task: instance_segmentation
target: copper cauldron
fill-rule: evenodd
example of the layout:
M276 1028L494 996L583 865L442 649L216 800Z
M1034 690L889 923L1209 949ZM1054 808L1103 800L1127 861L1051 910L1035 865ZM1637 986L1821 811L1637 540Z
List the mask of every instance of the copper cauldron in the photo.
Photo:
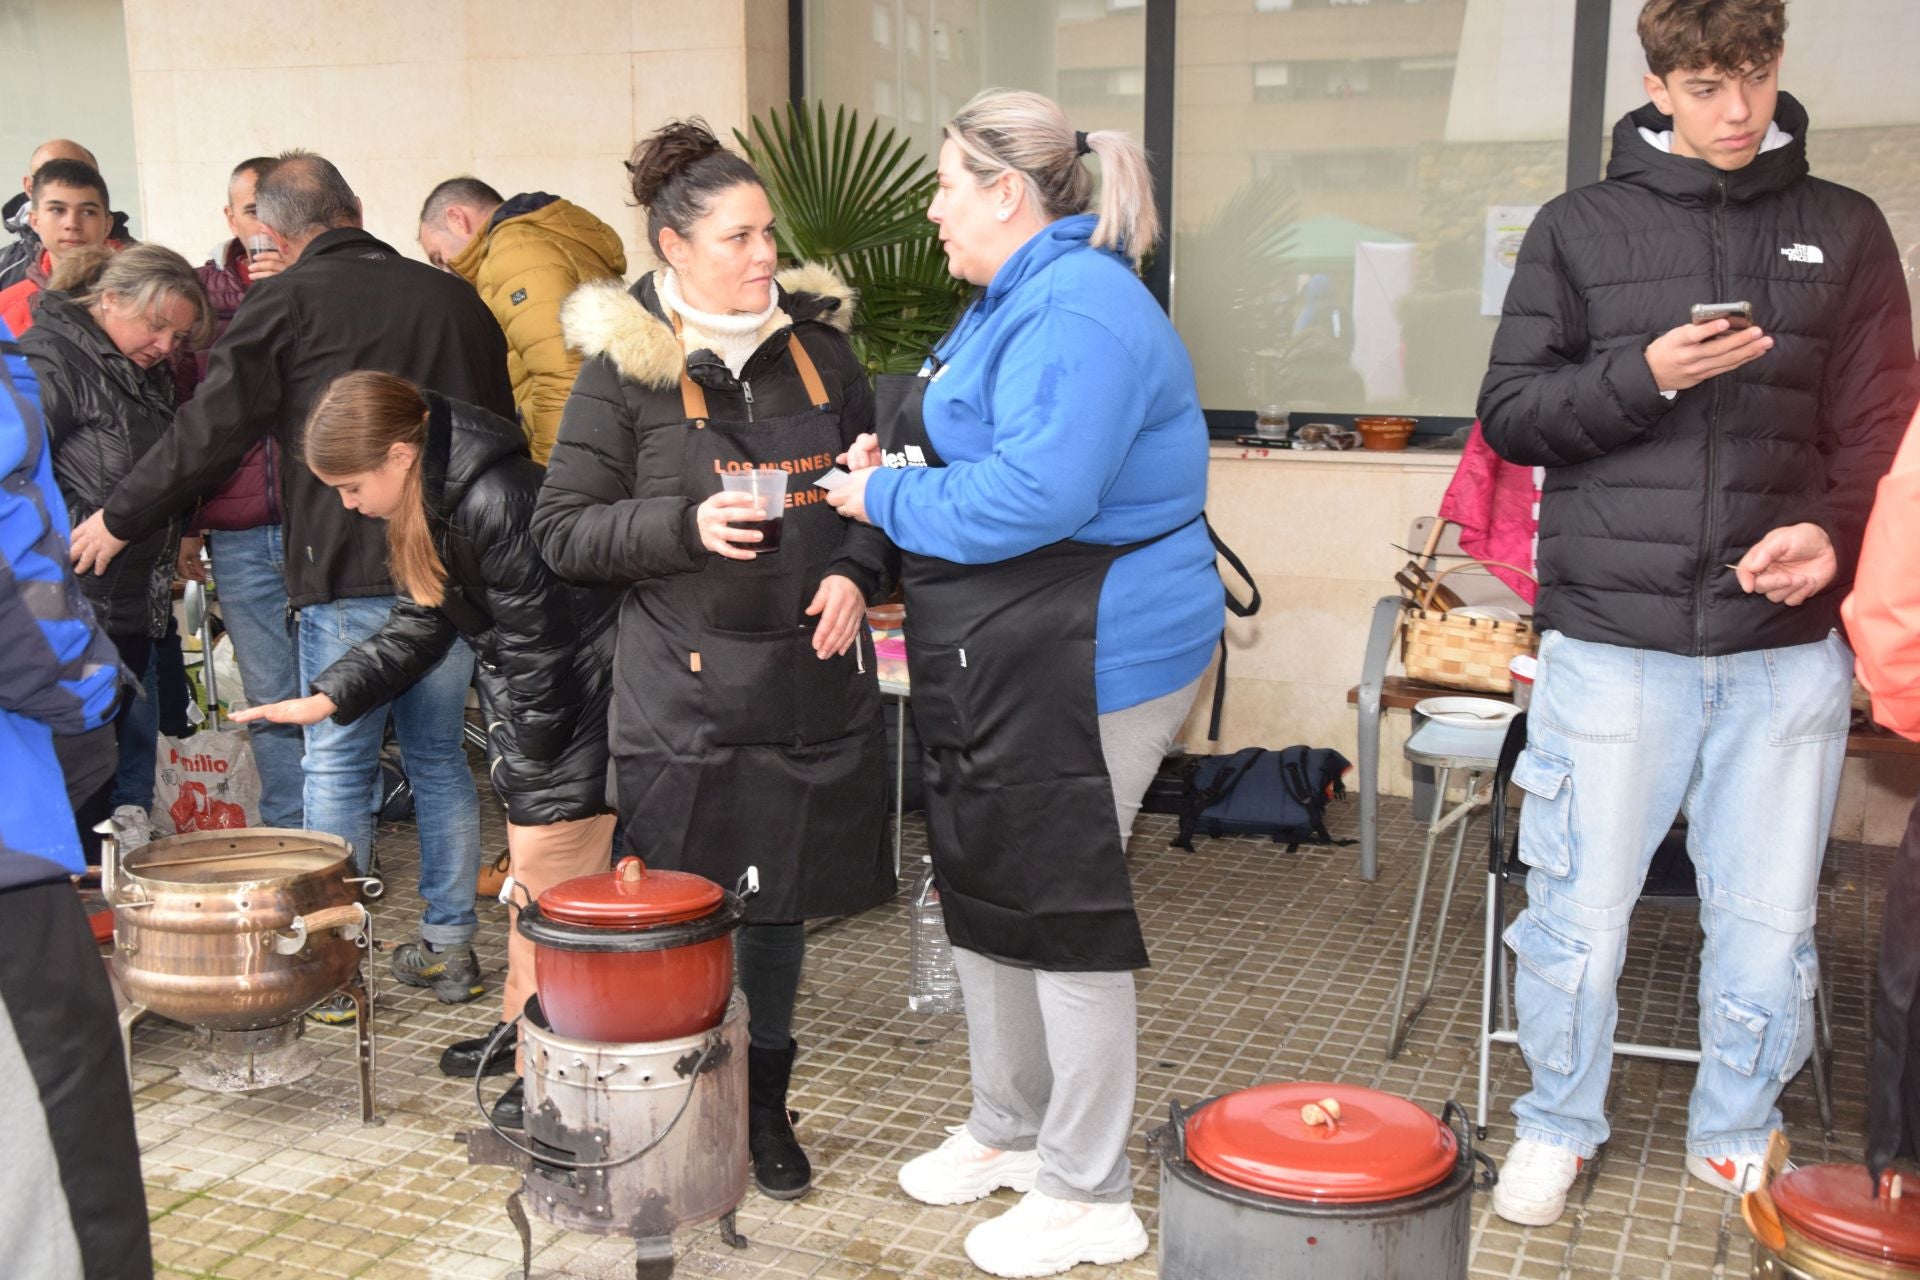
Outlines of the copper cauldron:
M358 900L362 885L371 898L379 895L379 881L352 875L348 843L332 835L291 829L254 828L189 833L160 839L120 857L108 839L102 861L102 888L114 911L114 971L132 1002L166 1018L219 1031L248 1031L286 1023L323 998L353 983L368 929L368 913Z

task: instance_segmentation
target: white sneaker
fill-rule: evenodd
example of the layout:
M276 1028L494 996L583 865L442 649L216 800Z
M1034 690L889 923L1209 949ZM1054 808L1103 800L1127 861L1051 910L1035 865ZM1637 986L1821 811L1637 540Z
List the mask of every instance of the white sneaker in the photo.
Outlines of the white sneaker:
M1124 1262L1145 1253L1149 1242L1145 1227L1129 1203L1099 1204L1062 1200L1033 1189L1005 1214L975 1226L965 1238L965 1252L977 1268L999 1277L1043 1277L1066 1271L1082 1263L1103 1265Z
M902 1190L914 1199L931 1205L956 1205L974 1202L1005 1186L1024 1193L1032 1189L1040 1165L1037 1151L1005 1151L988 1147L974 1140L964 1124L947 1128L950 1135L940 1146L911 1160L899 1169L898 1180Z
M1722 1157L1710 1157L1688 1154L1685 1163L1688 1172L1708 1185L1718 1190L1738 1195L1754 1190L1760 1185L1764 1167L1765 1154L1762 1150Z
M1496 1214L1507 1221L1524 1226L1548 1226L1563 1214L1568 1193L1585 1162L1570 1149L1523 1137L1516 1141L1500 1165L1493 1197L1493 1208Z

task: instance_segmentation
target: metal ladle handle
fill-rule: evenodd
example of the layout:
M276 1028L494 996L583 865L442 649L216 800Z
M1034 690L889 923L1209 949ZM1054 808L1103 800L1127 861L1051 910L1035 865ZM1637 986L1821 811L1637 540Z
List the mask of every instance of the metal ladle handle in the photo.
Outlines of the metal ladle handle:
M273 948L278 954L291 955L305 947L308 935L338 928L348 938L358 939L364 934L369 915L367 909L360 903L349 903L294 917L287 931L273 933Z

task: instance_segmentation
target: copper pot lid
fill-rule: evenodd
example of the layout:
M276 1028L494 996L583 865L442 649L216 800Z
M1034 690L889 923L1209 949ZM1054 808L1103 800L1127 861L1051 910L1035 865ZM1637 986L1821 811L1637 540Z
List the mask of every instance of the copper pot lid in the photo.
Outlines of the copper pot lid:
M611 871L577 877L551 887L538 897L539 912L548 919L603 928L640 928L675 923L705 915L721 905L725 891L715 882L691 873L647 868L639 857L623 857Z
M1438 1118L1404 1098L1370 1089L1328 1082L1270 1083L1228 1095L1200 1107L1187 1121L1185 1144L1188 1158L1210 1176L1246 1190L1315 1203L1378 1203L1417 1194L1443 1182L1459 1164L1458 1140Z
M1884 1173L1877 1188L1864 1164L1823 1164L1795 1168L1778 1175L1767 1187L1781 1217L1803 1235L1843 1253L1900 1267L1920 1268L1920 1201L1899 1194L1900 1177L1893 1169Z

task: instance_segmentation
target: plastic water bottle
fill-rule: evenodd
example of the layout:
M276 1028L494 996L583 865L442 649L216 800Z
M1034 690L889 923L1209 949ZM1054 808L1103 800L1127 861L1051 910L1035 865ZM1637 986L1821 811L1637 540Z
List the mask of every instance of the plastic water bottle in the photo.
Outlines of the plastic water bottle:
M910 930L911 974L908 1003L912 1012L928 1014L961 1012L962 999L950 943L946 933L938 889L930 863L915 884Z

